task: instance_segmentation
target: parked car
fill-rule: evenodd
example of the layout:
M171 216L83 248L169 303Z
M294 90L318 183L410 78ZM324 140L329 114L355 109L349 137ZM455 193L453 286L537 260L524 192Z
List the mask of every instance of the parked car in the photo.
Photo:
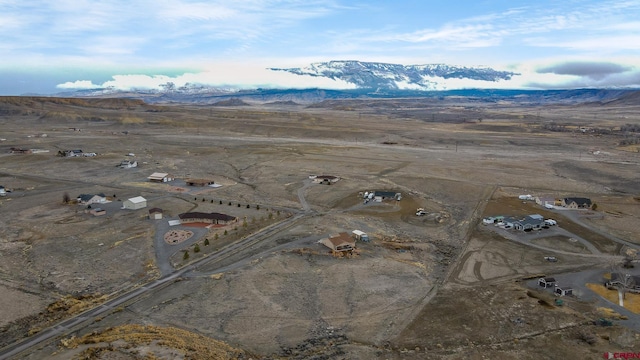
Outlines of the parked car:
M556 221L552 219L547 219L543 222L547 225L550 226L557 225L557 221Z
M557 262L557 258L553 256L545 256L544 259L550 262Z

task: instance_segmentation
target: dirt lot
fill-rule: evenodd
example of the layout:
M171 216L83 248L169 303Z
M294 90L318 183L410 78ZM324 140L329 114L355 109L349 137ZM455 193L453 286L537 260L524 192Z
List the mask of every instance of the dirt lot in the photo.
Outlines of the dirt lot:
M282 111L253 107L235 109L141 105L104 108L47 102L16 105L24 114L0 117L4 141L0 145L0 184L14 191L0 198L0 315L1 346L72 314L46 305L69 296L79 301L109 298L158 278L158 250L154 244L156 224L147 218L147 209L120 210L122 200L141 195L170 218L187 211L223 212L239 217L238 229L228 238L209 232L209 247L197 239L202 251L188 260L194 261L265 230L265 235L245 250L187 273L181 280L146 294L73 333L79 337L125 324L158 326L174 337L187 330L197 342L212 338L228 343L230 352L266 358L317 359L527 358L600 357L603 352L638 348L635 334L619 325L609 328L586 325L597 316L594 304L572 298L562 307L518 282L525 277L610 266L611 256L619 256L627 247L607 237L607 233L625 241L639 243L637 184L638 157L617 147L617 137L545 131L544 121L566 121L594 126L595 112L607 128L640 119L636 110L619 109L627 118L611 118L606 107L517 107L509 104L454 107L449 103L403 115L373 108L363 113L319 107ZM535 213L556 219L561 227L585 239L609 258L566 255L584 252L579 245L558 236L531 241L558 254L509 240L477 224L484 215L525 215ZM518 194L592 197L599 209L579 221L517 199ZM360 229L371 235L371 243L358 243L354 257L334 257L318 240L333 233ZM105 216L95 217L84 213L84 207L61 203L66 192L72 199L84 193L104 193L112 199ZM114 351L98 350L93 358L108 359L144 357L144 341L113 342ZM403 200L365 204L357 193L372 190L401 191ZM54 350L62 358L75 356L79 350L58 348L59 340L29 354L28 359L46 358ZM190 189L178 181L185 178L212 178L223 187ZM305 185L311 173L341 176L335 185ZM146 177L156 171L173 173L180 180L169 184L150 184ZM99 154L89 158L62 158L54 155L64 149L81 149ZM10 147L49 149L49 153L22 155L7 153ZM140 167L123 170L115 166L132 152ZM168 348L158 352L169 358L180 358L186 351ZM178 267L189 263L175 252L170 262ZM485 120L471 124L455 119L480 117ZM441 122L426 121L434 113L443 114ZM417 207L423 207L428 215L415 216ZM292 221L272 232L267 230L288 220ZM543 260L555 254L557 264ZM191 239L183 243L193 249Z

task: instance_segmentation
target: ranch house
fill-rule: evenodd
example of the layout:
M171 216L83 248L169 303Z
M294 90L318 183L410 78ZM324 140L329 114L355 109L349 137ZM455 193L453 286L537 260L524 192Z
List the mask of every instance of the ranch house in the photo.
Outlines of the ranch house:
M227 225L238 221L238 218L230 215L219 213L190 212L184 213L178 215L181 224L192 223L204 223L216 225Z

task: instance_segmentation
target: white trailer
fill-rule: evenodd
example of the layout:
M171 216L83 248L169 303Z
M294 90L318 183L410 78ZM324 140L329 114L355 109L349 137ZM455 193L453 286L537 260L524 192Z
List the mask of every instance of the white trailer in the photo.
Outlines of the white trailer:
M360 240L364 242L369 242L369 238L367 234L365 232L358 230L353 230L352 233L354 237L356 240Z

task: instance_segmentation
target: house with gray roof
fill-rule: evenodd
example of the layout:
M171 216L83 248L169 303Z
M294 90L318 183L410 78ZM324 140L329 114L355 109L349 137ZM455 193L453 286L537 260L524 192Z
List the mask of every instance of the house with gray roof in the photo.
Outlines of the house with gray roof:
M562 206L566 208L575 209L585 209L591 208L592 204L592 203L591 199L587 198L579 197L569 197L567 198L563 198L562 201Z
M541 215L536 214L532 215L527 215L522 219L514 222L513 225L516 230L526 231L537 230L541 229L545 224L544 219Z

